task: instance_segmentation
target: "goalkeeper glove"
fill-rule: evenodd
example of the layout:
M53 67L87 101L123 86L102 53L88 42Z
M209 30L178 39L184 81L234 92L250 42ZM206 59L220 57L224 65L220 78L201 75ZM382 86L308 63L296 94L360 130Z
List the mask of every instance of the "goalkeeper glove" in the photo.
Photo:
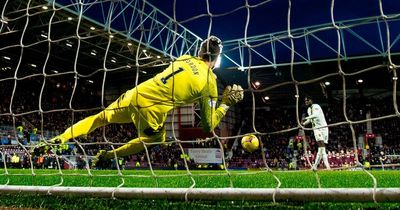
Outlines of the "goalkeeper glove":
M234 84L232 87L229 84L225 89L223 95L222 104L224 104L228 106L231 106L243 100L244 94L244 92L241 86L239 85Z

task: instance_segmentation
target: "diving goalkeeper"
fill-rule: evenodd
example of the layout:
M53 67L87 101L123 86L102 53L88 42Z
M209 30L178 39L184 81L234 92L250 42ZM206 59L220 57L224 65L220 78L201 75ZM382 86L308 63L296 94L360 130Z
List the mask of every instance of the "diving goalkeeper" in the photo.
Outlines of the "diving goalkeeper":
M78 122L65 130L65 132L46 142L42 142L34 149L33 153L38 154L47 152L50 144L62 144L73 138L88 134L97 128L113 123L134 123L138 131L138 138L131 140L123 146L111 151L100 150L93 161L94 165L100 160L105 160L114 158L114 152L119 157L127 156L141 152L144 148L143 142L147 143L152 142L164 142L166 137L166 133L164 124L169 111L176 107L195 102L199 102L201 109L201 117L203 129L208 132L212 131L219 123L226 113L229 107L242 100L244 95L242 87L238 85L227 86L224 91L222 101L217 108L218 93L216 77L213 70L220 55L222 50L222 43L220 39L214 36L212 36L202 42L197 56L184 55L179 57L166 68L163 72L127 91L105 109L99 113L88 117Z

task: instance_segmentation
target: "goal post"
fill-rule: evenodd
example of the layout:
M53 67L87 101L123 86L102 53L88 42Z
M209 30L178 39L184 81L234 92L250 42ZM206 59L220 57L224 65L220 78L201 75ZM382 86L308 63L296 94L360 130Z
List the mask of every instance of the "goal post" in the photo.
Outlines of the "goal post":
M400 188L378 188L374 190L373 188L312 188L306 189L292 188L270 189L238 188L144 188L126 188L104 187L52 187L30 186L3 186L0 189L0 193L13 194L21 194L19 193L40 195L69 196L113 198L148 199L188 200L206 200L255 201L286 201L309 202L328 202L332 201L341 202L387 202L400 201ZM375 193L375 199L371 196Z

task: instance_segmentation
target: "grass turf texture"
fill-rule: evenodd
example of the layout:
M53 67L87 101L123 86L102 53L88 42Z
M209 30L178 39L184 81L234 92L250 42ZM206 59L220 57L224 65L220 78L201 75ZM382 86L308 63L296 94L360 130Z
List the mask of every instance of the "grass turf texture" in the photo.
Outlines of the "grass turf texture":
M339 203L335 202L319 203L312 202L304 203L282 202L275 204L271 202L223 201L195 201L185 202L181 201L120 199L88 198L69 196L63 197L27 195L4 195L0 196L0 206L32 208L57 209L150 209L238 209L246 208L303 209L325 208L330 209L380 209L398 209L399 203ZM185 188L192 185L191 179L187 176L186 171L154 171L155 176L148 170L124 170L119 177L117 171L101 170L91 170L92 176L89 176L87 170L68 170L62 171L62 175L56 170L35 170L34 177L31 170L9 169L7 174L0 170L0 183L12 185L43 186L50 186L59 184L63 178L62 186L115 187L122 183L123 178L125 182L124 187L153 187L168 188ZM230 177L223 171L191 171L196 182L196 188L212 188L229 187L231 177L234 187L240 188L273 188L278 185L270 172L252 171L249 175L249 171L230 171ZM322 187L331 188L365 188L373 186L372 178L366 173L362 171L322 171L318 173ZM310 171L302 171L280 172L276 171L272 173L277 176L282 183L281 188L318 188L315 174ZM378 186L383 188L400 187L400 171L370 171L377 180Z
M148 187L171 188L185 188L190 187L192 183L190 178L185 171L164 170L154 171L154 176L149 170L124 170L120 176L116 170L90 170L92 175L88 175L88 171L84 170L64 170L61 175L57 170L34 170L35 174L33 176L31 170L23 169L9 169L6 175L4 170L0 170L0 184L6 184L8 180L10 185L45 186L50 186L59 184L63 178L63 186L80 186L103 187L117 187L124 178L125 183L123 187ZM230 187L230 178L235 188L273 188L278 185L271 173L262 171L230 171L230 177L223 171L191 171L192 175L196 182L196 188L213 188ZM320 179L322 187L329 188L367 188L373 186L373 180L365 171L322 171L317 173ZM277 171L272 173L282 182L281 188L318 188L315 174L311 171L299 171L281 172ZM370 171L377 180L378 187L400 187L400 171Z

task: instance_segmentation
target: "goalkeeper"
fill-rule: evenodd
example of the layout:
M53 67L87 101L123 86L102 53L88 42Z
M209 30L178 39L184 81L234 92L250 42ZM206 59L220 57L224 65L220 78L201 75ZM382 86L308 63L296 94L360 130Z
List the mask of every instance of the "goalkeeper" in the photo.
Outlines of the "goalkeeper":
M201 109L201 117L203 129L208 132L212 131L219 123L230 107L243 99L243 90L240 85L227 86L224 91L223 97L220 104L217 108L218 93L216 77L213 71L222 50L222 43L217 37L212 36L201 43L200 49L197 57L188 55L183 55L173 62L162 72L150 79L127 91L105 109L99 113L88 117L78 122L65 130L65 132L46 142L42 142L35 147L33 152L35 155L47 152L49 147L48 144L62 144L73 138L85 135L100 127L113 123L134 123L138 131L138 138L131 140L126 144L114 150L108 151L100 150L93 161L93 166L100 160L104 160L113 158L115 152L118 157L126 156L140 152L145 149L143 142L147 143L152 142L164 142L166 137L166 133L164 124L169 111L176 107L195 102L199 102Z

